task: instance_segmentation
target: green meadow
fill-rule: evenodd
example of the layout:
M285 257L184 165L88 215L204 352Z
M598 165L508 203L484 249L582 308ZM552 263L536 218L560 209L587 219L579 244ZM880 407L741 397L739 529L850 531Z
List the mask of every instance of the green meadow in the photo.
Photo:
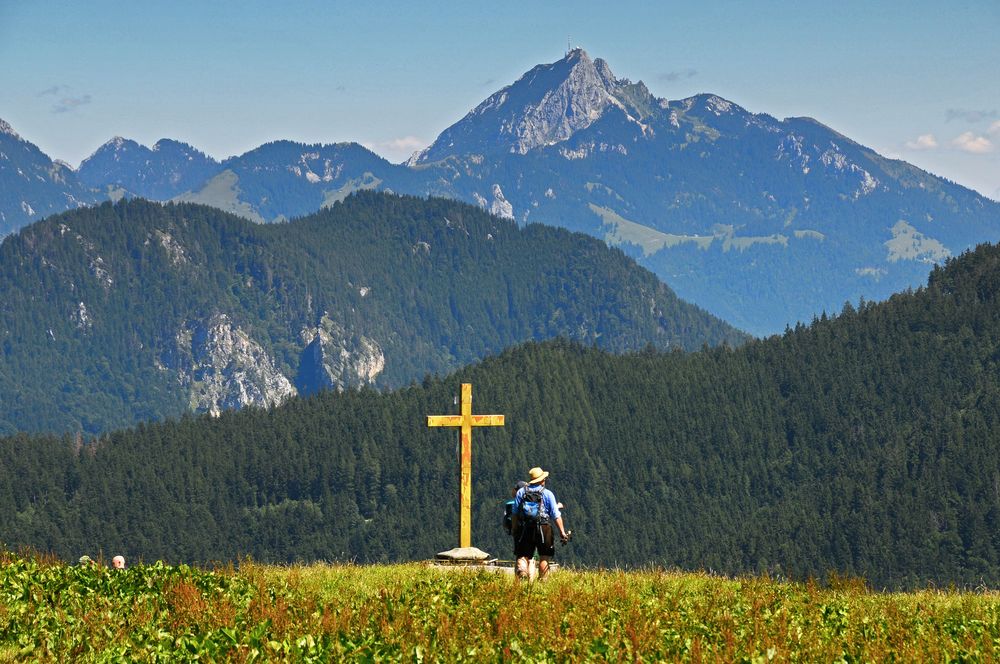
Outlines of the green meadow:
M792 662L841 661L995 661L1000 653L1000 595L993 591L926 590L903 593L874 592L859 580L833 578L821 583L780 581L756 577L734 578L672 571L559 571L543 583L519 585L506 574L435 569L419 564L384 566L320 565L281 567L246 563L217 569L152 564L116 571L104 565L68 565L45 557L4 554L0 564L0 661L156 662L161 661L593 661Z

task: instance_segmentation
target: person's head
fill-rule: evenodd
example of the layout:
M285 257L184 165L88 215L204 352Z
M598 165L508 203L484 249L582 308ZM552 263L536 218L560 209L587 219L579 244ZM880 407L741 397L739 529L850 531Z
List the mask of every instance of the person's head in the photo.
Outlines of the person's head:
M514 486L511 493L512 497L516 496L518 491L524 487L527 486L527 482L520 480Z
M112 564L113 568L118 569L125 569L125 561L124 557L120 555L115 555L112 560Z
M544 470L540 467L535 467L529 470L529 476L528 485L544 485L545 481L549 474L549 472Z

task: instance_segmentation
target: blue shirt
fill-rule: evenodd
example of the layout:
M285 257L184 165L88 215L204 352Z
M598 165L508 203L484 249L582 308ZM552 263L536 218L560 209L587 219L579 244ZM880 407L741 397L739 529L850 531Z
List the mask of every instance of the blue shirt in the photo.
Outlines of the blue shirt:
M558 507L556 499L553 493L546 488L542 488L542 501L544 509L552 522L562 517ZM531 485L519 489L514 499L513 514L519 515L525 492L533 488Z

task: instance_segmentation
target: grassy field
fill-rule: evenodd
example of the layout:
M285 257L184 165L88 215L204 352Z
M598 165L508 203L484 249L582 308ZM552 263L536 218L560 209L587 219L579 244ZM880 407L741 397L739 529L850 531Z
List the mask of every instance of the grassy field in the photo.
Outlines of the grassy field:
M186 566L144 565L117 572L101 565L67 565L42 558L0 555L0 661L641 661L800 662L867 661L993 661L1000 658L1000 595L994 592L929 591L893 594L869 592L860 582L836 581L827 587L754 578L733 579L676 572L588 572L561 570L545 583L519 586L507 575L436 570L421 565L272 567L246 563L235 569L203 570Z

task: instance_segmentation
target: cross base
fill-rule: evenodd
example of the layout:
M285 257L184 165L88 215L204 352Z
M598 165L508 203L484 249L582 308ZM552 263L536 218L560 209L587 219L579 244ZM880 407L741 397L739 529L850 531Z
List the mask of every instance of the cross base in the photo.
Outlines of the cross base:
M480 564L485 562L491 558L489 554L475 547L467 546L469 547L460 547L441 552L436 555L436 559L440 561L446 561L453 564Z

